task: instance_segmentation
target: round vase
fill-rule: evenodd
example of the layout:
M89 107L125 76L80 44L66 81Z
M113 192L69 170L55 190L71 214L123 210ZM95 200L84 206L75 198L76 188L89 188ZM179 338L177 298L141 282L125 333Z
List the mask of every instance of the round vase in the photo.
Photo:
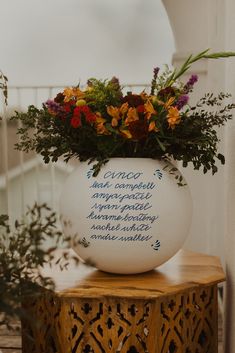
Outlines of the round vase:
M123 274L139 273L149 271L170 259L182 246L187 236L191 222L192 214L192 201L188 185L178 186L177 182L184 183L183 178L178 170L171 164L167 162L145 158L111 158L101 169L97 177L93 177L92 165L82 161L75 171L68 177L61 194L60 208L63 227L66 236L76 236L76 244L72 247L85 262L91 263L97 268L107 272Z

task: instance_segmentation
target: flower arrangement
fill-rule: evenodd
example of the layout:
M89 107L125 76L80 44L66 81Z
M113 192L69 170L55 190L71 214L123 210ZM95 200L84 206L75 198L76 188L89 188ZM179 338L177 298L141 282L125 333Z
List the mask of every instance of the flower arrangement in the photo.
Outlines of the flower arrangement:
M210 169L213 174L217 171L216 158L224 164L224 156L216 151L219 140L215 128L224 125L232 116L231 112L235 105L231 103L224 105L224 100L230 98L228 94L221 93L216 96L211 93L205 94L194 107L189 105L189 96L198 78L193 74L186 83L180 82L180 77L188 70L192 63L204 58L216 59L223 57L235 56L235 53L227 52L210 54L208 49L194 56L192 54L179 69L171 70L167 67L161 74L158 67L154 69L150 92L144 91L139 94L131 92L124 93L118 79L114 77L110 80L89 79L85 88L79 86L66 88L54 98L44 103L41 110L31 105L26 113L16 112L14 119L21 119L22 125L18 132L22 137L16 148L26 151L33 150L42 155L45 162L56 161L61 155L66 162L72 157L76 157L83 161L97 162L93 165L94 175L97 174L102 164L112 157L136 157L160 159L172 158L183 162L184 168L191 162L196 170L202 167L205 174ZM30 131L32 127L38 132L33 135Z

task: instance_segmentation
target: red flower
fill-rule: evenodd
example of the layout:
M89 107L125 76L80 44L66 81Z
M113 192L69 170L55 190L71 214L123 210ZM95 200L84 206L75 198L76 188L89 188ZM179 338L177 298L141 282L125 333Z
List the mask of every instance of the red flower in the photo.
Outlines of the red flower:
M69 102L64 104L63 107L65 112L70 113L72 108L74 104L74 101L69 101Z
M144 105L139 105L137 108L137 112L139 113L143 113L145 110L145 109Z
M86 121L89 123L95 122L96 120L96 115L94 113L90 112L86 114Z
M166 99L170 97L175 97L175 91L173 87L169 86L159 91L158 94L159 97L164 99L164 98Z
M96 120L96 116L90 109L87 105L82 105L84 106L79 106L74 109L74 114L72 115L77 116L81 117L80 116L80 115L82 112L85 116L87 122L90 123L95 122Z
M130 93L126 95L122 100L123 103L128 102L129 106L134 107L138 107L139 105L143 105L144 103L144 102L141 96L137 94L134 94Z
M66 104L65 106L64 104L64 111L68 113L72 110L71 109L70 105Z
M133 139L138 140L142 140L147 138L148 134L148 125L146 121L144 120L136 120L138 121L134 121L129 124L129 130L131 134Z
M86 105L81 106L79 107L81 112L83 112L85 114L89 114L91 112L89 107Z
M54 101L58 103L62 103L64 101L65 95L64 97L63 93L58 93L54 100Z
M72 124L70 125L74 128L79 128L77 127L81 126L81 121L80 116L73 116L70 123Z
M73 117L79 117L80 118L81 111L80 107L75 107L73 113Z

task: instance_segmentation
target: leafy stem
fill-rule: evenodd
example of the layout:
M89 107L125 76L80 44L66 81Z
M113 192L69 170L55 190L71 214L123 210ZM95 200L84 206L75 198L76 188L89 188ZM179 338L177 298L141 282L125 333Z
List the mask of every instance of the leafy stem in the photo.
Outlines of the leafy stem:
M167 84L167 85L171 85L187 71L193 63L199 61L197 60L206 59L213 59L226 58L235 56L235 52L217 52L209 54L210 49L207 49L195 55L190 55L179 69L175 69L172 74L169 78Z

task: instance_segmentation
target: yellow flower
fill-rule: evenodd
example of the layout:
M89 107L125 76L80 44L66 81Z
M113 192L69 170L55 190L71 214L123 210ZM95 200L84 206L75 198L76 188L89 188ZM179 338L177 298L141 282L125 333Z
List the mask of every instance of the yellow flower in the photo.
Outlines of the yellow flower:
M76 106L81 106L86 105L86 101L83 99L78 99L76 102Z
M84 92L83 92L77 87L78 88L74 87L68 87L64 89L63 94L65 97L64 101L67 102L69 102L71 99L76 98L82 98L84 96Z
M144 104L146 117L149 120L150 119L152 115L156 115L157 113L154 108L151 102L149 101L151 100L146 100L148 101Z
M178 109L175 107L171 107L168 109L167 120L170 128L171 127L173 129L176 127L174 126L180 123L180 115Z
M127 118L125 120L125 124L128 125L132 122L138 120L139 120L139 118L136 108L132 107L131 106L128 110L127 114Z

